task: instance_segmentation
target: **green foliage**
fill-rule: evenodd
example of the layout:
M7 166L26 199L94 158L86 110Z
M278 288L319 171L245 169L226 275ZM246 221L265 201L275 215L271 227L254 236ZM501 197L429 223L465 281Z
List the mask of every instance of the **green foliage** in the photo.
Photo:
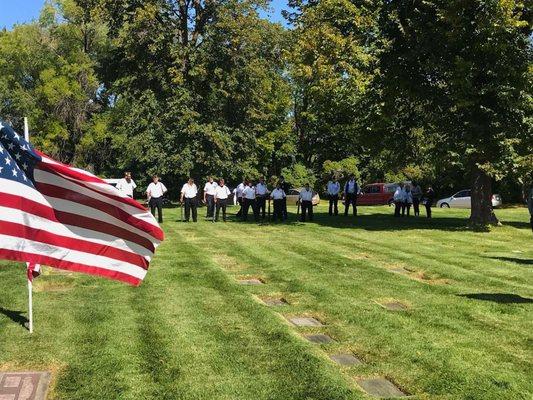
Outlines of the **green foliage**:
M308 182L313 188L317 180L317 179L312 170L308 168L302 164L296 163L290 167L284 168L283 167L282 174L287 182L293 187L299 188L304 186Z
M333 176L337 177L337 179L341 179L346 178L351 175L354 175L357 180L359 180L361 176L358 168L359 162L357 158L353 157L349 157L338 161L333 161L327 160L323 163L322 176L323 180L329 180Z

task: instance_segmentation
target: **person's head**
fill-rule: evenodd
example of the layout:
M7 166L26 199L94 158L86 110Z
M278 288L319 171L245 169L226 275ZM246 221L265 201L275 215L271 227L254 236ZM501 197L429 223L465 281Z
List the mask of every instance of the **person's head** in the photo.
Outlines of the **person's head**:
M310 189L310 185L311 184L307 183L306 182L305 187L308 191Z
M209 184L210 183L213 183L214 179L213 181L213 177L210 176L208 179Z
M281 187L281 183L279 182L277 182L276 187L278 189L282 188Z
M222 186L226 185L225 184L225 182L223 178L222 177L219 181L219 185Z
M158 183L159 179L158 175L153 175L152 178L153 183Z
M350 174L349 178L352 182L355 178L354 174Z
M264 177L260 177L259 180L260 183L264 183Z
M127 171L129 172L125 172L124 176L127 182L130 182L131 180L131 172Z
M247 181L247 186L251 187L252 185L252 181L250 180L251 181Z
M194 184L194 179L191 177L189 177L188 182L189 186L190 185Z

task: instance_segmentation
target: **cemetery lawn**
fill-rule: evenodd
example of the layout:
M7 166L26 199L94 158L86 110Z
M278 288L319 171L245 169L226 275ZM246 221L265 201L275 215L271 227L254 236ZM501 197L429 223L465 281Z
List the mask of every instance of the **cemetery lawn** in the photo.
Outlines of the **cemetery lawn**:
M385 377L415 399L464 399L475 400L531 399L533 395L533 237L526 208L511 208L496 211L504 226L481 234L464 229L469 210L434 210L434 220L423 217L394 219L388 207L360 207L360 217L327 217L325 204L316 208L315 223L265 224L230 222L213 224L202 219L196 224L179 222L179 208L166 209L163 227L168 237L158 250L145 282L137 288L111 281L75 274L57 273L49 269L34 282L35 333L31 336L23 326L28 305L23 266L0 261L0 370L50 370L53 374L50 399L169 399L333 400L369 398L355 382L360 377ZM329 359L328 355L351 352L365 363L343 368ZM296 316L314 317L325 326L295 327L286 320ZM325 333L335 342L321 345L308 342L302 334ZM380 303L399 301L408 309L388 312ZM268 307L260 298L284 298L288 305ZM240 285L240 278L260 278L264 285Z

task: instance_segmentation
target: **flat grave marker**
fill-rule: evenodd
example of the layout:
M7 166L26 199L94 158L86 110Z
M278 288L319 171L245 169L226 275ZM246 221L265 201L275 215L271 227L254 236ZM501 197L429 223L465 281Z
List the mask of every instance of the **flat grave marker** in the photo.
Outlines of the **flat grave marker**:
M0 372L0 400L45 400L50 380L50 373L46 372Z
M320 344L328 344L333 342L333 340L330 336L323 334L310 334L308 335L304 335L304 337L308 340L313 343Z
M390 311L404 311L408 309L408 307L404 304L398 301L391 301L393 302L389 302L379 303L381 306Z
M281 298L262 298L261 301L268 306L274 307L275 306L283 306L288 305L287 301L285 299Z
M310 317L291 317L293 318L289 318L289 321L296 326L305 327L313 327L324 326L321 322L314 318Z
M379 377L380 378L357 378L356 381L359 386L367 393L372 396L380 398L389 398L406 397L407 395L403 392L395 385L387 379Z
M338 354L330 355L330 359L342 366L348 366L361 365L364 363L358 358L350 353L342 353Z
M265 283L261 280L257 278L250 278L248 279L239 279L239 284L244 285L261 285Z

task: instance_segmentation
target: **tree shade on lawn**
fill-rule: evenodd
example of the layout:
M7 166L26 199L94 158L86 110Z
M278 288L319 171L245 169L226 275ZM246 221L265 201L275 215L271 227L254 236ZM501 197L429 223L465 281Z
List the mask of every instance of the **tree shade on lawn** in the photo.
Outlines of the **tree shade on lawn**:
M5 262L0 263L0 369L47 370L53 371L52 398L61 399L313 399L365 399L354 379L384 376L404 391L419 398L495 400L529 398L533 392L531 378L531 308L533 272L526 265L533 257L526 208L503 209L498 213L505 225L483 234L464 229L467 210L434 210L434 219L416 218L394 219L388 207L360 207L359 218L328 218L326 206L318 206L314 222L262 225L235 222L186 224L179 222L179 210L168 208L163 226L167 237L151 267L145 282L137 288L77 274L53 273L48 269L35 283L35 333L31 338L21 325L26 307L24 266ZM324 326L296 327L286 321L289 316L316 317ZM341 367L328 357L337 354L353 354L364 363ZM324 345L308 342L303 335L328 335L335 341ZM388 311L379 304L396 301L410 306L405 311ZM268 307L259 299L283 297L288 303L281 307ZM264 285L242 286L238 280L257 277L265 281ZM390 272L400 267L406 268L406 274Z

